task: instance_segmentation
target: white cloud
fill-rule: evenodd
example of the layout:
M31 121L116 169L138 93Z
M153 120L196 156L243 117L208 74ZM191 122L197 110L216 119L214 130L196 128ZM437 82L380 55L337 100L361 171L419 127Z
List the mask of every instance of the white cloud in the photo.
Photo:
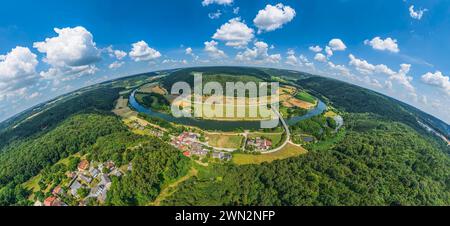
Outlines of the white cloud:
M79 26L74 28L53 29L59 36L48 38L42 42L35 42L33 46L35 48L40 52L46 54L44 61L52 67L46 72L42 72L41 75L45 77L58 77L64 75L75 75L90 74L95 67L93 64L101 60L100 51L96 46L91 33L83 27Z
M202 3L203 6L207 6L213 4L225 5L229 5L233 4L234 0L203 0Z
M123 51L119 50L115 50L114 53L115 57L119 60L121 60L128 55L127 54L127 53Z
M191 47L189 47L185 49L185 54L188 55L192 55L193 53L193 51Z
M124 64L124 62L116 61L111 64L109 66L110 69L116 69L122 67Z
M309 47L309 50L313 52L318 53L322 51L323 49L319 46L313 46Z
M425 74L424 74L421 78L423 82L429 85L435 86L440 88L448 95L450 95L450 80L449 76L446 76L441 73L443 72L437 71L434 73L429 72Z
M220 18L222 14L221 10L217 10L216 12L209 13L208 16L210 19L216 19Z
M240 18L233 18L219 28L213 36L212 38L218 40L225 41L227 46L238 48L245 48L250 41L254 38L254 30L250 28L243 22L242 23Z
M259 29L258 34L264 31L268 32L276 30L283 27L283 25L288 23L293 20L296 15L296 11L289 6L285 6L280 3L274 6L270 5L271 4L266 5L265 9L259 11L254 21L255 26Z
M218 49L218 42L217 42L213 40L212 41L204 43L205 47L205 52L207 52L210 57L214 59L220 59L225 58L228 56L222 50Z
M157 59L161 57L161 53L158 51L148 46L148 44L144 41L140 41L133 44L132 45L132 50L129 54L129 55L133 60L137 62L144 61L149 61Z
M365 40L365 45L369 45L370 46L374 49L384 51L388 51L392 52L397 53L400 51L398 45L397 40L389 37L385 39L384 40L379 37L376 37L371 40Z
M401 85L412 94L415 93L415 89L411 82L413 78L407 75L410 71L411 65L407 64L400 64L400 70L397 72L394 71L387 66L383 64L375 65L371 64L365 60L359 59L354 56L355 55L350 54L349 56L350 60L349 64L355 67L357 71L363 74L368 75L374 74L378 73L387 75L389 80L395 81Z
M31 52L28 48L18 46L5 55L0 59L0 99L4 99L5 96L13 96L17 94L23 95L28 87L34 84L35 81L39 79L39 76L36 72L36 68L38 64L37 56Z
M110 57L115 58L118 60L122 60L124 58L128 55L125 51L119 50L114 50L112 46L109 46L106 50L109 54Z
M295 55L295 51L291 50L290 49L287 53L285 64L295 67L306 67L310 69L314 69L314 65L313 63L309 61L307 57L303 55L297 56Z
M281 59L281 55L279 54L274 54L270 55L268 52L269 48L269 46L267 43L260 41L254 43L254 47L251 49L247 48L244 52L239 52L236 57L236 60L241 61L245 61L257 64L268 63L274 64L279 63Z
M328 65L330 68L339 72L339 75L342 75L348 77L352 76L349 69L344 65L337 65L330 61L329 60Z
M414 10L415 6L413 5L412 4L409 8L409 12L411 17L414 19L421 20L424 14L424 13L428 11L427 9L420 9L416 11Z
M315 60L319 62L327 62L327 58L324 54L320 53L317 53L314 58L314 60Z
M284 62L288 65L293 66L297 66L299 65L299 61L295 55L295 51L291 50L290 49L287 53L288 56L286 58L286 62Z
M329 45L328 46L332 49L330 50L337 51L342 51L346 50L347 47L341 39L332 39L329 43Z
M330 57L334 55L334 53L331 47L327 46L325 48L325 52L327 55L327 57Z

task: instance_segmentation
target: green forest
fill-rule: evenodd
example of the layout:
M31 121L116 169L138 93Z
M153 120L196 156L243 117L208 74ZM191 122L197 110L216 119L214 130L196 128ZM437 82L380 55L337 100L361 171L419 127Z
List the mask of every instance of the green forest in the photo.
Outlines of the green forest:
M400 124L378 119L366 114L351 114L348 119L350 123L346 138L329 151L311 152L307 155L286 160L277 161L271 164L242 166L226 165L215 166L213 169L203 170L199 176L186 182L180 187L178 192L163 204L168 205L254 205L258 206L277 205L384 205L450 205L450 159L440 150L432 146L416 132L407 126Z

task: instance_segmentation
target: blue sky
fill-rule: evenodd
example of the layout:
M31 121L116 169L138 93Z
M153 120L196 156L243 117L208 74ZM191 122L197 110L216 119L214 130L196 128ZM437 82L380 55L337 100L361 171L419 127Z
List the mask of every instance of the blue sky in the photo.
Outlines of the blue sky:
M376 1L354 0L280 0L276 1L250 0L200 0L128 1L98 0L58 1L42 0L38 4L33 0L4 1L0 10L0 121L32 106L78 88L103 81L137 73L177 67L219 65L241 65L286 68L309 72L346 81L381 92L413 105L450 123L450 63L450 2L443 0L415 1L395 0Z

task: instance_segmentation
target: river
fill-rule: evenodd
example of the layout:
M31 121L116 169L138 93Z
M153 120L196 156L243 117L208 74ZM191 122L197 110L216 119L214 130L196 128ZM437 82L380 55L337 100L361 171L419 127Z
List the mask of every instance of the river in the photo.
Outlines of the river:
M260 121L227 121L205 120L201 120L193 118L177 118L171 115L163 113L153 111L139 104L135 98L136 89L130 96L129 101L130 106L136 111L142 113L146 114L150 116L155 117L174 123L182 125L198 127L204 130L215 131L213 130L228 132L234 131L238 129L247 130L259 130L261 125ZM321 114L327 110L327 106L320 100L318 104L314 109L310 110L307 114L300 116L294 117L287 120L287 125L293 125L299 122L313 117Z

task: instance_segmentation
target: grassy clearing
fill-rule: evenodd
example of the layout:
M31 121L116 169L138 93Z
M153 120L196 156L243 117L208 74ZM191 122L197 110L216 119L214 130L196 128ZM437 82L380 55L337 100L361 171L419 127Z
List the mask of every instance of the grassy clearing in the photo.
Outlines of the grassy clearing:
M161 206L161 204L165 199L169 197L174 193L176 192L178 186L182 183L186 181L192 177L197 176L198 172L198 170L197 169L193 167L188 173L188 174L184 176L179 179L168 185L163 188L158 196L155 201L149 204L151 206Z
M302 155L307 153L307 150L299 146L298 146L291 144L287 144L286 147L279 151L274 153L261 155L241 154L234 154L233 157L233 163L237 164L238 165L261 164L265 162L270 163L276 160L280 160L298 156Z
M332 111L327 111L329 112L326 112L324 116L330 118L332 118L338 115L336 113Z
M308 93L304 91L300 92L296 95L296 99L297 98L301 100L312 104L316 104L317 101L315 97L314 97Z
M224 134L205 134L209 144L210 145L214 147L221 148L229 148L240 149L242 146L244 137L240 135L230 134L222 133Z

